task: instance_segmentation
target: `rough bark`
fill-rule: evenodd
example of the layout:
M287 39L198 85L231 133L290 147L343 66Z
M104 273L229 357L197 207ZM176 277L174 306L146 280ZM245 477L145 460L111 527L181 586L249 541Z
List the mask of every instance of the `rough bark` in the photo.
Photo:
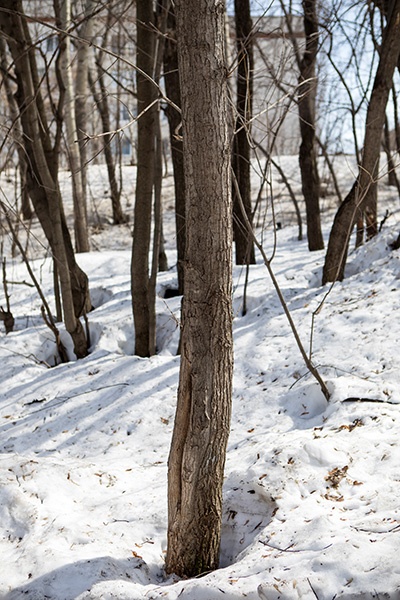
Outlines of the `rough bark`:
M300 65L298 106L300 122L301 143L299 154L299 159L302 183L302 189L306 207L308 247L310 251L324 249L324 244L321 227L319 202L320 186L315 145L315 123L316 79L316 61L318 49L318 24L316 0L302 0L304 19L304 25L306 40L305 50Z
M253 25L250 13L250 0L235 0L235 20L237 55L238 64L237 69L236 120L232 164L242 202L249 220L252 224L251 188L250 171L250 122L252 114L253 74L254 66L252 32ZM239 200L237 196L237 190L234 185L232 189L233 207L233 226L235 246L235 258L236 264L255 264L254 244L246 226L243 222L243 218Z
M377 184L379 169L379 158L381 146L381 138L385 120L386 107L392 83L394 71L400 57L400 0L395 0L389 21L383 35L379 60L367 112L362 160L357 178L351 190L339 208L336 214L330 236L323 272L322 282L325 283L343 279L348 249L350 235L354 225L360 217L365 213L367 221L367 236L372 237L377 231L377 220L376 216L377 198Z
M224 3L217 0L180 0L175 2L182 97L182 113L186 192L187 196L186 231L185 291L182 314L182 352L177 411L169 460L168 481L168 542L166 570L182 576L194 576L218 567L221 522L223 474L230 421L233 353L232 346L231 266L232 227L230 165L230 147L228 131L227 87L225 57Z
M149 356L155 353L155 307L150 288L149 271L149 257L151 230L152 204L155 167L155 129L157 114L157 108L153 101L157 98L155 85L138 72L137 77L137 97L138 115L147 108L138 121L137 145L138 152L134 220L131 272L132 303L135 331L135 354L144 357ZM154 76L155 38L153 4L152 0L137 0L137 67L150 76Z
M184 292L184 264L186 241L185 210L185 192L184 167L181 125L181 114L168 103L165 110L168 121L175 192L175 216L177 257L178 291L181 296ZM167 27L163 61L164 65L164 80L167 97L177 106L181 107L181 96L176 37L176 22L172 5L169 10L167 21Z

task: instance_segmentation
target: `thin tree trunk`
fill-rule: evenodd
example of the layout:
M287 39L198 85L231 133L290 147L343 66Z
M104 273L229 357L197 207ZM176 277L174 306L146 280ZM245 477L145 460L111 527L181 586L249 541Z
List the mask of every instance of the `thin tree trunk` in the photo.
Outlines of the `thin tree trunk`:
M179 62L182 90L182 114L187 202L187 241L185 271L185 290L182 315L182 352L177 411L169 460L168 481L168 545L166 561L166 572L191 577L218 567L221 525L223 473L230 424L233 357L231 292L232 288L232 216L228 119L224 9L223 3L212 0L175 0Z
M317 135L316 137L316 141L320 149L325 160L327 166L332 178L332 180L336 195L338 204L342 203L342 195L339 186L335 170L331 158L328 153L326 145Z
M162 243L162 141L160 119L160 106L157 102L154 124L154 202L154 217L153 240L152 257L149 282L148 285L148 302L151 307L155 307L156 297L156 284L160 261L167 271L167 258ZM159 84L163 57L163 50L166 15L160 8L156 14L156 25L158 33L154 55L155 61L154 83ZM149 340L156 340L156 321L155 316L150 321ZM156 351L156 344L153 350Z
M259 148L266 158L277 170L280 174L281 178L287 189L295 210L298 227L298 239L300 242L303 238L303 232L301 212L295 194L285 173L281 166L273 159L270 153L265 150L261 144L256 143L257 148Z
M21 206L21 211L22 217L25 221L29 221L33 218L34 212L32 208L28 191L27 178L27 166L26 162L25 157L19 156L19 163L18 163L20 178Z
M331 232L323 272L322 283L343 279L348 249L350 235L355 223L365 211L367 219L367 234L371 237L377 230L376 208L377 192L377 183L379 168L379 157L381 145L381 137L384 125L386 107L395 69L400 55L400 0L394 0L391 17L384 32L379 61L367 113L364 142L364 152L357 179L349 193L337 211Z
M178 291L181 296L184 292L184 267L186 240L186 222L184 164L181 125L181 114L168 103L165 110L168 120L175 193L175 215L177 258ZM173 7L171 6L168 13L167 26L167 35L164 47L164 80L167 97L177 106L181 107L181 96L176 37L176 22Z
M89 44L93 36L93 21L92 14L94 7L94 0L86 0L84 12L84 21L79 31L79 40L75 40L77 47L76 93L75 104L75 109L76 127L80 161L80 173L82 184L82 202L85 209L85 213L87 218L87 165L88 161L86 135L89 116L87 107L90 92L88 83L89 61Z
M315 109L316 89L317 85L315 68L318 48L318 24L316 0L302 0L304 19L304 26L306 38L306 47L300 66L298 108L300 121L301 142L299 156L303 194L305 201L306 209L308 245L310 251L324 249L324 243L321 229L319 200L320 186L315 145Z
M395 148L398 153L400 153L400 124L398 107L398 103L396 89L393 83L392 88L393 105L394 111L394 116L395 138ZM398 65L399 72L400 70Z
M392 152L390 137L389 125L387 117L385 119L383 141L384 139L383 147L386 154L387 159L388 175L388 186L398 187L398 183L397 181L395 167L395 163L393 159Z
M104 83L104 76L100 61L100 59L96 60L97 68L97 78L100 88L100 93L96 90L95 78L89 68L89 82L92 94L99 113L104 134L102 137L104 153L110 189L111 200L113 219L113 224L121 224L127 222L127 217L123 212L120 200L121 192L117 182L115 164L111 146L112 139L111 128L111 123L108 104L106 87Z
M150 356L155 353L155 308L149 284L149 257L151 230L152 204L155 166L155 125L157 116L156 95L156 87L138 71L137 76L137 93L138 115L147 108L138 121L138 157L135 200L133 241L132 253L131 274L132 305L135 329L135 353L143 357ZM153 4L152 0L137 0L137 67L150 76L154 76L155 38Z
M168 271L168 259L165 251L163 231L162 190L163 168L162 141L162 136L160 118L160 104L157 102L157 115L155 123L155 160L154 183L154 236L151 279L150 283L155 302L156 280L157 271ZM157 85L159 85L163 63L166 27L168 15L168 7L171 0L164 0L166 11L161 1L157 6L156 19L156 25L158 33L155 56L155 60L156 66L154 80Z
M0 36L0 63L3 74L3 83L6 95L12 123L9 133L14 139L18 157L18 163L20 179L21 205L21 211L23 219L29 221L33 215L33 211L30 202L27 186L27 179L26 175L27 169L26 158L23 146L23 136L18 106L10 82L8 75L9 65L8 66L6 45L3 37Z
M250 0L235 0L235 17L237 58L238 62L237 71L237 86L236 109L237 113L235 130L236 131L233 142L233 157L232 164L242 202L245 208L248 219L252 222L250 163L250 122L252 115L253 78L254 65L253 52L252 29L253 25L250 13ZM254 244L246 226L243 222L243 218L235 186L232 190L233 206L233 226L235 246L235 258L236 264L255 264Z
M66 142L67 152L71 174L74 211L75 248L77 252L88 252L90 249L87 220L87 212L85 204L85 198L81 173L81 164L78 143L77 145L78 135L76 126L75 105L75 95L73 83L72 70L71 41L67 33L65 33L60 49L62 58L61 74L65 92L64 114L66 134ZM71 0L64 0L61 4L61 14L60 14L62 29L67 32L71 24Z
M124 213L121 204L121 188L118 184L116 174L116 167L111 145L113 139L107 88L104 79L104 75L103 62L104 54L100 49L96 57L96 69L93 73L89 66L88 78L91 91L100 116L103 132L102 140L110 188L112 211L114 224L122 224L128 222L128 217ZM108 44L108 35L111 29L113 14L109 4L107 15L106 30L102 40L101 46L106 48ZM97 79L100 91L97 91L96 84Z

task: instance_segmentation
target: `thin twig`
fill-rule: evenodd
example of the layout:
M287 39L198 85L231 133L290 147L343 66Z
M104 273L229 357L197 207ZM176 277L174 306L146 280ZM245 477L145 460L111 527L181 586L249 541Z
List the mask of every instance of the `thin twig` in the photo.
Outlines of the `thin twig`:
M281 552L292 553L297 553L310 551L310 549L306 548L294 549L292 548L294 544L294 543L290 544L287 548L283 548L277 547L268 543L268 542L261 540L259 540L260 543L270 548ZM332 546L332 544L329 544L321 549L317 549L319 551L325 550Z
M268 271L273 284L296 341L298 347L305 363L308 369L320 385L321 390L327 400L330 398L330 393L317 368L312 362L310 358L307 354L301 340L294 322L274 273L271 266L271 263L266 254L263 247L260 243L255 235L248 218L242 201L238 184L234 173L232 171L232 178L238 198L244 222L248 229L249 233L252 237L255 244L262 256L265 265Z
M319 597L316 592L314 588L311 583L309 578L307 578L307 580L311 589L314 594L314 595L317 599L318 600L319 600Z
M61 340L58 328L56 326L49 306L37 279L31 267L27 256L23 247L19 240L10 217L6 206L3 201L0 201L0 205L3 210L7 223L14 241L20 252L26 267L39 295L42 302L41 314L46 324L52 331L55 336L57 348L59 352L62 362L68 362L67 352Z
M72 396L62 396L51 399L47 402L53 402L53 400L58 400L50 406L47 405L39 409L32 412L31 414L34 414L50 408L53 408L73 398L77 398L79 396L96 392L115 387L124 386L129 386L130 384L126 382L122 382L120 383L112 384L88 390L83 391ZM32 405L32 401L24 404L24 406Z

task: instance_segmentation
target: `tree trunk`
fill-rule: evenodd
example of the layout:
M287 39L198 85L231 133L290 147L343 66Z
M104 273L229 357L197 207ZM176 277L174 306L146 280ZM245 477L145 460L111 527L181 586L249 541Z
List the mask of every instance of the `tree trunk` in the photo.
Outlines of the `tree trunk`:
M84 21L79 31L79 40L75 40L77 47L76 93L75 104L75 109L76 127L78 143L80 163L80 172L82 183L82 202L85 209L85 213L87 216L87 169L88 159L86 135L89 116L87 108L90 92L88 83L89 61L89 45L93 36L93 23L92 12L94 8L94 0L86 0L84 16Z
M393 83L392 88L393 107L394 111L394 120L395 142L395 149L397 153L400 153L400 124L398 106L398 102L397 97L398 97L395 85ZM398 69L400 73L400 67L398 64Z
M151 230L152 204L155 167L155 129L157 114L157 108L154 102L157 98L155 85L137 71L137 95L138 115L147 108L138 121L138 153L132 254L131 275L132 302L135 330L135 353L143 357L150 356L155 353L155 307L150 289L149 274L149 257ZM137 0L137 67L152 77L154 75L155 41L155 34L153 4L152 0Z
M3 75L3 82L12 124L7 135L11 135L14 140L18 156L18 163L20 179L21 207L22 219L29 221L33 216L33 211L30 202L27 186L27 169L26 158L24 150L23 135L18 107L8 75L9 70L9 66L7 58L7 49L4 38L0 37L0 64Z
M27 175L30 188L30 194L34 207L51 247L53 255L58 264L64 313L65 326L73 341L75 354L79 358L87 355L87 344L84 331L76 312L78 304L81 311L85 309L88 300L87 279L80 270L72 271L71 264L76 264L68 246L69 237L62 208L61 197L57 179L53 177L57 170L57 158L53 156L42 98L37 85L38 80L34 52L22 6L21 0L7 0L2 3L7 12L0 12L0 29L5 33L14 63L15 75L17 86L16 99L20 110L28 169ZM79 299L74 297L73 286L79 286Z
M177 411L169 460L168 483L168 545L166 561L166 572L189 577L217 568L219 557L223 475L230 420L233 358L231 293L232 289L232 216L230 169L230 149L228 125L227 82L225 58L224 2L212 0L175 0L182 99L182 115L187 203L186 224L187 243L185 267L185 291L182 316L182 352Z
M116 174L116 167L111 145L113 137L108 98L108 91L104 79L104 73L103 64L104 54L100 49L96 57L96 70L93 74L91 68L89 68L88 76L90 88L101 119L103 134L102 138L104 154L106 163L110 190L113 219L113 224L122 224L128 222L128 217L124 213L121 204L121 188L118 184ZM108 35L110 32L113 20L113 12L109 4L107 15L106 30L101 43L101 47L107 48L108 44ZM98 93L95 82L99 82L100 93Z
M177 258L178 291L181 296L184 292L184 265L186 241L184 165L183 154L182 133L180 129L181 121L181 114L168 103L165 111L168 120L175 193L175 215ZM164 47L164 80L167 97L177 106L181 107L181 95L176 38L176 22L173 8L171 5L167 20L167 35Z
M362 162L359 169L358 177L351 190L337 211L331 232L324 266L322 280L323 284L333 281L343 279L348 249L350 235L354 225L365 210L367 221L367 234L370 238L377 230L376 206L377 202L377 182L379 170L379 158L381 146L381 138L385 120L386 107L395 69L400 56L400 0L395 0L391 16L383 35L379 61L367 112Z
M157 271L168 271L168 259L165 251L163 227L162 192L163 168L163 143L160 116L160 103L157 103L157 113L155 123L155 160L154 183L154 223L153 246L152 269L150 280L151 293L155 303L156 289L156 283ZM162 0L157 3L155 16L158 35L157 34L155 57L155 68L154 81L159 86L162 71L166 30L168 15L168 9L170 0Z
M389 124L387 118L385 118L384 130L383 141L383 148L385 152L387 159L388 181L388 185L395 187L400 191L396 174L396 166L395 162L393 158L391 145Z
M75 248L77 252L88 252L90 249L87 220L87 212L84 195L79 147L77 143L78 135L76 126L75 103L75 96L72 73L71 41L67 33L61 41L61 61L62 65L61 70L62 80L65 92L64 116L66 135L66 145L71 175L74 211ZM64 32L68 31L71 24L71 0L64 0L61 4L61 22Z
M33 218L34 212L32 208L28 191L27 178L27 166L26 161L24 157L19 156L19 163L18 163L20 179L21 201L21 212L23 220L29 221Z
M316 0L302 0L304 19L304 26L306 38L305 52L300 64L298 107L299 112L301 140L299 159L302 183L302 189L306 207L308 246L310 251L324 249L324 244L321 227L319 201L320 187L315 144L315 106L317 85L315 68L318 48L318 22Z
M238 63L237 70L237 87L236 108L237 112L235 130L236 131L233 142L233 169L237 182L242 202L246 212L248 220L252 223L250 164L250 146L249 139L251 126L253 86L253 72L254 68L252 30L253 25L250 13L250 0L235 0L235 16L237 59ZM235 185L232 189L233 207L233 226L235 246L235 256L236 264L255 264L254 244L247 228L243 221L243 216Z
M104 76L99 58L97 61L97 78L99 82L100 90L100 95L96 89L95 79L89 68L89 82L92 94L101 119L104 134L102 137L104 153L110 189L111 200L113 220L113 224L121 224L127 222L127 217L123 212L120 200L121 192L117 182L115 164L111 146L112 139L111 128L111 123L108 104L106 87L104 83Z

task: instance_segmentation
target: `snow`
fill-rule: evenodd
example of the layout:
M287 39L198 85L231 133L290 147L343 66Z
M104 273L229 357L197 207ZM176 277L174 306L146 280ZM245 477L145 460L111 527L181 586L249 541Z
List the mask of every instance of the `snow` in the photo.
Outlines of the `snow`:
M4 600L124 600L157 599L208 600L245 598L258 600L400 598L400 535L399 362L400 252L389 248L398 235L399 217L397 195L381 181L382 217L387 207L391 213L378 237L350 254L345 279L331 288L320 285L324 251L308 253L306 241L299 242L290 204L276 182L278 232L273 267L307 352L312 340L312 356L332 395L328 402L304 364L260 255L250 270L246 315L242 317L244 269L234 266L234 326L235 364L232 424L226 463L220 569L199 578L184 580L163 574L167 525L167 463L174 418L179 369L178 347L180 298L163 299L163 290L176 285L171 176L165 179L165 233L171 270L158 276L158 354L148 360L135 357L130 295L130 254L131 232L130 226L109 227L106 216L104 169L91 167L91 192L103 221L96 224L94 251L77 259L89 276L95 309L89 316L91 347L88 358L55 366L55 341L40 317L40 302L35 289L20 283L30 279L19 257L6 261L15 331L6 336L1 325L0 342L0 554L0 597ZM31 239L32 266L51 305L52 267L40 244ZM324 204L324 232L327 237L336 203L331 197ZM293 185L300 188L295 157L282 162L294 172ZM125 191L134 183L134 168L125 167ZM272 228L263 232L267 252L273 252ZM342 164L344 189L352 180L351 167ZM69 176L66 172L62 190L68 196ZM31 232L41 238L35 222ZM1 290L0 305L6 304Z

